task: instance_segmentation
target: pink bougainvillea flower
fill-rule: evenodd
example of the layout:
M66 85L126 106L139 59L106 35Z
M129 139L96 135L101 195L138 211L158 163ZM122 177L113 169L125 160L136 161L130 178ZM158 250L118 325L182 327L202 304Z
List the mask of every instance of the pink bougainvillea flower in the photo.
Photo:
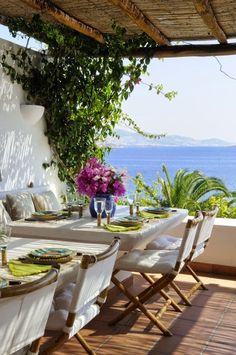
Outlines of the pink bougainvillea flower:
M116 196L122 196L125 192L125 183L127 176L126 171L117 172L112 166L108 166L99 162L97 158L93 157L88 160L84 168L80 170L75 179L76 187L78 192L93 198L97 194L101 193L105 193L110 194Z

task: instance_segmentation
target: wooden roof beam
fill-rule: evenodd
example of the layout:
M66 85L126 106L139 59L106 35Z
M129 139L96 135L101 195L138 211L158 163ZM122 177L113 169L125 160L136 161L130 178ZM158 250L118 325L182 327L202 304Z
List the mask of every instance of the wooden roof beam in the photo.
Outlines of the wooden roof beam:
M202 19L211 32L214 37L221 43L227 43L227 38L224 32L218 23L212 8L209 0L193 0L194 2L195 7L198 13L202 18Z
M30 7L37 10L40 10L54 18L56 21L81 33L82 33L87 36L92 38L101 43L105 42L104 38L101 32L70 16L52 3L48 1L47 2L43 0L21 0L21 2Z
M151 38L157 43L161 45L170 45L170 42L166 36L147 18L142 12L132 1L128 0L109 0L110 2L118 7L135 22L140 29L141 29Z
M148 57L155 58L165 58L188 57L195 57L215 56L236 55L236 43L232 43L230 44L228 43L226 44L199 45L181 45L165 46L161 46L153 48L141 48L131 51L127 53L124 53L124 57L132 56L138 58Z

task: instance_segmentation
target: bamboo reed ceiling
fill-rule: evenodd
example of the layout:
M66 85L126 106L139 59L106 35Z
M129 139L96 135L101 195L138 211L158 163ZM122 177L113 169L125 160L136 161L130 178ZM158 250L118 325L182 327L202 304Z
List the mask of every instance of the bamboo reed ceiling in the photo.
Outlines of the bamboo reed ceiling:
M208 41L215 40L218 45L217 50L226 51L233 48L228 40L236 37L236 0L132 0L54 0L50 1L40 0L0 0L0 19L3 24L6 17L15 17L19 16L30 17L37 12L46 20L57 22L72 28L79 32L81 32L99 42L104 43L104 34L113 34L112 24L114 21L121 26L126 28L127 35L130 36L144 32L156 42L160 46L160 50L166 51L172 48L176 41L192 42L198 40Z

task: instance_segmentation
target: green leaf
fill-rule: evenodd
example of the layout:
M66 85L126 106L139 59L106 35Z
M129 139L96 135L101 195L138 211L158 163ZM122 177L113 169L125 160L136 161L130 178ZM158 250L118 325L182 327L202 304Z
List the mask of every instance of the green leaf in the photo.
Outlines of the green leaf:
M28 100L45 107L45 118L47 126L45 132L52 150L53 157L51 162L42 164L44 168L51 168L58 167L58 174L61 180L68 180L72 185L76 174L90 156L96 156L102 159L109 149L97 143L104 142L109 135L113 136L116 125L122 121L140 134L151 139L157 139L165 135L143 132L132 118L122 112L122 103L129 98L136 85L140 83L146 85L149 90L163 91L163 85L144 84L141 75L148 75L148 66L150 57L138 59L131 56L127 61L123 61L123 55L136 48L146 48L154 46L154 41L144 34L130 38L126 36L126 30L115 23L111 24L115 35L105 35L105 44L100 44L78 32L63 26L42 21L38 14L29 19L21 18L8 19L7 25L13 35L17 35L19 31L46 44L46 49L42 50L35 59L34 53L25 48L6 51L1 55L1 62L4 72L10 77L12 81L21 84L26 93ZM166 97L169 99L174 95L166 92ZM146 192L151 191L146 185ZM155 200L154 193L152 197Z

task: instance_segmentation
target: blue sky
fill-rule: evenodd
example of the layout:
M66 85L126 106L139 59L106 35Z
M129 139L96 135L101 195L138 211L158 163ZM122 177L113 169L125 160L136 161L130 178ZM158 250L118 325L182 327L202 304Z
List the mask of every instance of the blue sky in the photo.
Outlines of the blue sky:
M128 113L135 118L136 122L143 128L152 132L173 134L189 136L195 138L219 138L236 143L236 137L235 98L236 93L236 56L218 57L223 66L223 70L235 78L235 81L229 78L220 72L219 64L214 57L171 58L163 61L154 58L149 68L150 76L142 79L145 82L162 83L166 90L174 90L178 92L177 96L170 102L162 96L157 96L154 91L150 92L144 84L137 85L134 93L125 104L123 108Z
M231 142L236 143L236 129L235 106L236 87L236 56L230 56L218 57L224 71L235 79L233 80L221 73L219 64L214 57L202 57L174 58L162 60L154 59L149 67L150 76L142 78L143 82L148 83L162 83L166 91L170 90L174 90L178 92L177 96L170 102L162 96L157 96L154 91L149 91L146 85L141 84L137 85L132 95L123 106L124 111L130 115L144 130L154 133L163 133L187 136L199 139L210 138L219 138ZM24 44L26 41L12 39L5 26L0 26L0 37L9 40ZM32 47L38 46L31 40Z

